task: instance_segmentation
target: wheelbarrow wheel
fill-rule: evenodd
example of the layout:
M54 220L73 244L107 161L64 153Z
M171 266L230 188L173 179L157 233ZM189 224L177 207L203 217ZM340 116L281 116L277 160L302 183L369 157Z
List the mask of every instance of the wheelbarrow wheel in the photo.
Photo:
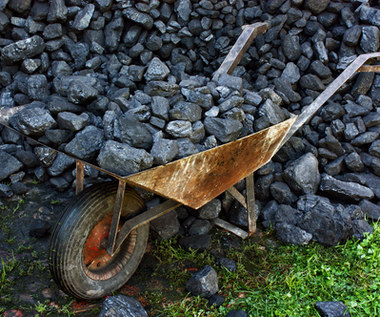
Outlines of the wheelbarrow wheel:
M107 183L93 186L85 190L74 198L64 211L60 219L57 223L52 234L49 253L50 269L56 283L67 293L77 298L86 300L100 298L119 288L128 281L137 268L145 252L149 233L149 224L141 226L130 233L115 255L111 257L105 249L113 214L117 189L117 183ZM141 211L144 207L144 200L132 189L127 187L124 197L121 219L121 223L127 218Z

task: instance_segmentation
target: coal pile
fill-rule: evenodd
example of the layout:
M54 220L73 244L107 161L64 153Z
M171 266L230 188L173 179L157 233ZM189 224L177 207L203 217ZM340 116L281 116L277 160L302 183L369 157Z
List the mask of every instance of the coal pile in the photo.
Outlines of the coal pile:
M74 0L52 0L48 2L8 0L0 3L0 47L1 51L0 94L1 107L26 106L9 121L13 128L49 146L122 175L127 175L200 152L279 123L311 103L342 70L360 54L378 51L380 46L380 8L376 1L282 0L258 1L230 0L226 1L206 0L125 1L99 0L93 2ZM369 229L363 221L364 214L379 219L380 179L380 74L362 73L343 86L317 115L283 146L271 163L257 171L255 189L260 218L265 226L277 226L281 240L296 243L307 243L312 238L326 244L333 244L353 234L359 235ZM74 179L74 159L25 139L1 126L0 165L8 167L0 172L0 180L11 178L15 184L29 173L62 189L70 187ZM211 79L239 35L244 24L266 21L271 25L268 32L255 40L232 75L222 75L216 80ZM244 209L235 206L231 221L244 226ZM91 168L86 168L86 174L93 179L103 175ZM315 228L329 228L328 239ZM315 222L314 213L321 215L319 224Z

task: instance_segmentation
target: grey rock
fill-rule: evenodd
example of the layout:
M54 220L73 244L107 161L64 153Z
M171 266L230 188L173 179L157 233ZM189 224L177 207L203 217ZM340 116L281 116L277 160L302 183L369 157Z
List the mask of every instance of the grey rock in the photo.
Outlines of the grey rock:
M42 53L45 47L45 42L40 36L36 35L29 38L15 42L6 46L2 50L2 55L5 60L12 63L24 60L25 59L33 57Z
M169 103L168 99L160 96L154 96L152 99L151 107L153 115L154 115L167 121L169 120Z
M325 88L325 86L320 79L315 75L311 74L307 74L303 76L302 76L300 80L300 84L302 88L317 91L323 91Z
M43 134L46 130L56 126L56 122L47 110L39 108L25 108L19 112L18 117L17 125L21 132L27 135L39 135Z
M196 219L191 225L188 231L190 235L201 235L208 234L212 228L213 226L211 222L207 220L203 219Z
M63 191L67 190L70 186L70 182L68 181L63 177L51 177L49 180L49 182L53 187L59 191Z
M36 156L33 152L19 149L19 150L16 151L15 156L19 161L27 167L34 167L38 165L38 160Z
M27 85L28 95L31 99L36 100L44 101L47 98L48 94L48 83L45 75L39 74L37 75L32 75L28 78Z
M374 195L373 191L367 187L356 183L350 182L344 182L325 174L323 174L321 183L320 187L320 191L325 194L331 196L336 199L341 199L347 201L359 201L362 199L373 199Z
M246 312L243 310L232 310L228 312L225 317L246 317L248 316Z
M271 184L270 188L270 192L272 196L278 203L283 204L291 204L297 200L297 196L291 191L288 185L282 182L275 182Z
M209 297L213 295L219 291L218 281L218 277L216 271L212 267L207 265L193 275L186 283L186 289L194 295L199 296Z
M266 117L269 122L269 123L273 125L281 122L285 120L285 116L282 110L279 106L278 104L274 103L271 99L267 99L263 105L259 108L259 114L265 117Z
M250 91L245 91L244 100L245 103L255 106L257 106L261 103L262 99L262 97L258 94L254 92Z
M281 75L281 79L282 79L289 82L290 84L294 84L297 83L300 78L300 73L299 69L296 64L292 63L294 62L288 62Z
M78 42L76 43L69 39L70 38L65 38L64 46L69 53L72 58L73 62L73 68L78 69L78 70L85 66L89 52L89 45L86 43Z
M50 3L47 19L48 22L65 22L67 18L68 9L67 8L64 0L51 0Z
M169 75L170 71L168 67L158 58L154 57L149 64L146 72L144 76L147 81L158 81L165 80Z
M225 257L221 257L216 260L216 264L221 267L226 269L231 272L235 272L236 270L236 262L231 259Z
M89 102L95 99L98 95L98 91L91 85L86 81L86 77L82 78L81 76L81 78L77 78L74 80L70 82L67 92L68 101L69 101L75 104L84 104Z
M362 36L360 42L360 46L366 54L367 53L375 52L379 49L380 45L380 32L379 27L375 26L363 26L362 29Z
M260 216L263 220L262 224L263 222L264 227L269 228L275 224L275 219L276 213L279 207L278 203L274 200L272 200L266 204L262 209L260 213Z
M91 20L95 10L95 5L90 3L91 4L88 4L81 10L76 15L72 25L73 29L80 31L81 31L89 27Z
M227 99L223 102L219 104L219 108L222 113L232 109L235 108L239 107L243 104L244 100L245 99L239 96L233 96Z
M155 166L156 165L162 165L166 164L170 162L178 155L179 151L179 146L177 141L168 139L159 138L159 139L154 141L150 154L153 156Z
M56 157L54 161L50 167L48 168L48 172L50 176L57 176L63 173L67 168L71 167L75 163L75 159L72 158L60 152L58 152Z
M324 11L328 6L330 2L330 0L306 0L306 4L305 2L306 8L307 8L314 14L318 14Z
M316 193L320 182L321 178L318 167L318 161L314 155L310 153L307 153L295 161L290 164L284 171L283 175L284 179L293 191L298 194L312 193Z
M192 9L192 4L190 0L180 0L175 3L175 10L177 13L178 18L180 22L188 22L189 20Z
M358 25L356 25L346 30L344 34L343 39L344 43L348 46L356 46L359 42L362 32L361 27Z
M128 114L124 114L116 120L114 128L114 135L115 139L119 141L127 144L137 148L142 148L148 150L151 148L153 142L153 138L150 132L143 123L139 122L134 116Z
M169 122L165 129L167 133L176 138L184 138L189 137L192 133L193 132L191 123L190 121L180 120L175 120Z
M112 52L117 50L124 28L124 21L121 16L117 18L113 19L110 23L107 24L104 30L105 46L109 50Z
M302 215L302 212L288 205L281 204L278 207L275 211L275 214L274 219L276 223L285 223L295 225L297 224Z
M354 172L362 172L364 169L364 165L361 159L359 154L355 152L353 152L346 156L344 160L346 165L348 169Z
M380 206L377 205L367 200L362 200L359 205L361 209L369 219L376 221L380 220Z
M136 23L141 25L145 28L149 30L153 27L153 23L154 21L152 17L148 14L141 12L136 9L132 7L129 7L122 11L124 15L127 19L131 20Z
M179 232L180 226L176 211L171 212L163 215L158 218L151 221L150 224L151 229L162 239L169 239L176 235Z
M176 158L181 158L185 157L198 153L199 151L189 138L180 138L182 139L177 139L177 141L179 146L179 150L178 157Z
M197 91L190 89L182 88L181 91L184 96L185 96L186 100L190 102L195 103L202 107L203 109L208 110L213 106L213 99L211 94L205 94L199 91Z
M342 317L350 317L350 315L348 311L347 312L348 308L341 302L337 301L333 302L317 302L315 305L316 310L318 311L321 317L333 317L337 316Z
M294 91L291 85L287 80L288 79L275 78L274 83L275 85L277 90L282 93L288 98L290 102L299 102L302 98L300 94Z
M380 158L380 140L377 140L373 142L369 148L368 153L373 156Z
M55 115L61 112L68 111L66 112L81 113L86 109L81 106L73 104L67 101L67 99L63 97L56 95L50 95L48 98L47 104L47 108L50 112L51 114Z
M77 131L81 130L87 125L89 118L89 116L85 113L80 114L82 115L77 115L73 113L69 112L62 112L58 114L57 119L58 124L60 128L65 129L67 129L73 131Z
M370 144L378 139L378 138L380 134L377 132L366 132L361 134L351 141L351 144L355 146L361 146L366 144Z
M19 171L23 166L23 164L13 156L1 150L0 151L0 164L2 167L0 170L0 181L4 180L12 174Z
M173 84L168 82L160 81L150 81L145 85L144 90L145 93L151 96L171 97L179 90L179 86L177 84Z
M355 124L353 123L348 123L344 131L344 135L345 139L349 141L354 139L355 137L359 135L359 132Z
M54 24L49 24L46 26L45 27L43 32L43 36L45 40L51 40L62 36L63 34L63 32L62 25L58 23L52 23Z
M301 55L301 48L298 36L287 34L284 38L282 42L282 49L284 53L285 56L291 61L297 61L298 59Z
M373 233L374 230L369 224L366 220L362 219L356 219L352 221L352 223L353 237L359 240L360 240L364 239L366 235Z
M376 26L380 27L380 10L366 5L364 5L360 7L360 20Z
M216 80L218 86L223 86L236 90L241 93L243 88L243 78L234 76L224 73L217 78L217 82Z
M200 250L201 251L209 249L211 245L211 236L207 234L203 235L200 235L190 236L182 238L179 240L179 244L186 249Z
M237 139L242 131L243 125L239 121L231 119L226 119L206 117L204 121L205 128L208 133L214 135L220 142L226 143Z
M140 302L133 298L122 295L111 296L107 297L103 303L103 305L99 315L99 317L110 317L114 316L125 317L148 317L148 314L143 307Z
M194 103L187 102L183 101L179 101L181 102L176 103L172 109L170 111L170 115L171 119L178 120L184 120L192 122L195 122L201 120L202 116L202 110L200 106Z
M306 245L311 241L312 237L312 235L304 230L298 227L291 224L285 223L280 223L276 225L276 235L279 240L284 242L287 243L298 245Z
M198 217L201 219L205 219L207 220L214 219L218 217L222 207L221 202L219 199L214 199L199 209L199 213Z
M32 237L38 238L42 238L48 236L50 233L51 228L51 224L48 222L44 220L38 219L34 220L33 221L29 229L29 235Z
M338 155L339 156L345 154L345 151L341 144L335 137L331 135L327 135L327 136L319 141L318 145L321 147L325 148Z
M363 118L363 120L367 128L378 126L380 126L380 112L371 112Z
M86 161L90 161L96 158L98 152L102 146L104 141L104 132L98 128L92 125L90 125L81 131L77 133L75 137L65 146L65 150L67 153Z
M209 299L209 303L208 301L209 306L212 306L219 307L224 303L225 299L223 296L216 294L214 295L212 295Z

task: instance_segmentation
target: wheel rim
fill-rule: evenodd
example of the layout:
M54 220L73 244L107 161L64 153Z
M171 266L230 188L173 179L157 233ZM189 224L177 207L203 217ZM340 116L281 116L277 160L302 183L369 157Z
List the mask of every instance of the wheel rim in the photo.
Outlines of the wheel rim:
M113 211L105 215L90 231L83 248L82 257L82 264L85 274L93 280L107 280L118 274L128 262L135 250L136 243L138 234L136 229L131 232L116 253L112 256L107 253L106 248L113 216ZM122 217L119 224L118 231L120 230L124 218L140 210L144 204L143 199L134 192L130 191L126 193L122 210Z

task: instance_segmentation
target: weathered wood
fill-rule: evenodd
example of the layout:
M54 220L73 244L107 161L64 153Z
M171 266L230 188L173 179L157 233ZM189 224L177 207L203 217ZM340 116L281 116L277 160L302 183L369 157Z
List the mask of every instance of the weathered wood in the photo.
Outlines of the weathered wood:
M248 227L248 231L249 235L251 235L256 232L256 208L255 203L254 182L254 175L252 172L246 179L246 191L247 207Z
M268 29L270 25L266 22L260 22L250 25L245 25L241 28L244 29L234 45L229 52L221 65L218 70L214 73L213 80L216 80L222 73L231 74L232 72L239 63L247 49L248 49L254 39L259 35L264 34Z
M84 162L79 160L76 160L76 182L75 193L78 194L83 191L84 187Z
M215 218L217 219L213 219L213 223L217 226L222 228L244 239L245 238L249 237L249 234L245 231L238 227L226 221L219 218Z
M243 194L242 194L233 186L228 189L227 188L227 192L233 196L243 207L247 209L247 206L246 199Z

